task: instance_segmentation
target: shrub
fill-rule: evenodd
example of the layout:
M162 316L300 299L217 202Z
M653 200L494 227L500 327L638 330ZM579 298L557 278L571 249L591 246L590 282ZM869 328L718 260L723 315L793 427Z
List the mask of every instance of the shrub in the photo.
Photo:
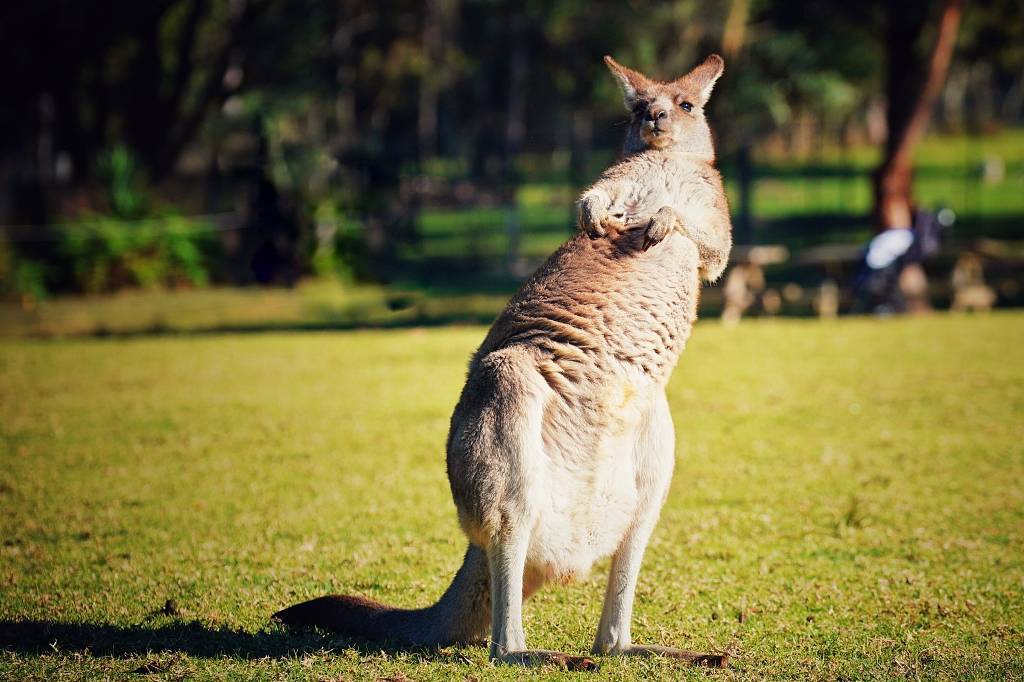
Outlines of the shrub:
M68 227L62 235L60 249L73 273L76 286L81 292L94 293L113 290L126 286L154 287L187 285L202 286L208 283L207 260L216 247L215 230L209 222L172 215L166 217L127 222L105 218L101 218Z
M29 259L19 258L10 246L5 240L0 239L0 298L20 299L24 305L31 305L36 301L45 299L47 295L46 280L47 268L40 263Z

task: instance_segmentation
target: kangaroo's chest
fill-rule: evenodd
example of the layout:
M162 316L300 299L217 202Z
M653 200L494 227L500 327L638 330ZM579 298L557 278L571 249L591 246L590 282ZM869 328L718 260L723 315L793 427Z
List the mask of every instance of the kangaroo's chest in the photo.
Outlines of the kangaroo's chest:
M664 206L671 206L681 213L688 212L693 202L699 200L704 179L697 166L691 164L660 161L644 156L627 161L616 169L621 179L605 187L610 194L610 211L630 226L643 224L656 212Z
M616 189L611 197L610 212L629 226L639 225L646 221L663 206L669 205L673 206L679 203L670 188L660 181L639 183L624 183Z

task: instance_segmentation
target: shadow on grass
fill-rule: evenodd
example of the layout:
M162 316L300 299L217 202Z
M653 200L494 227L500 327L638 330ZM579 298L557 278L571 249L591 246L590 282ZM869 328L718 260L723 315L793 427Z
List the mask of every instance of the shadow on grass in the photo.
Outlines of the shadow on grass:
M191 328L180 328L159 324L132 329L120 329L114 330L101 326L86 332L67 334L36 333L27 335L31 338L46 338L61 336L121 339L144 337L177 336L185 337L230 334L248 334L302 332L327 332L369 330L386 330L428 328L458 325L490 325L495 319L494 313L454 312L443 314L428 314L399 319L371 320L320 320L231 324L220 324Z
M85 653L89 655L122 657L163 653L180 653L195 657L208 658L227 656L241 659L282 658L327 650L352 649L363 655L403 652L417 654L423 661L465 663L466 656L452 650L364 642L313 631L291 631L273 628L255 633L225 628L214 628L195 622L150 626L143 624L130 626L29 620L1 620L0 625L0 650L22 654Z

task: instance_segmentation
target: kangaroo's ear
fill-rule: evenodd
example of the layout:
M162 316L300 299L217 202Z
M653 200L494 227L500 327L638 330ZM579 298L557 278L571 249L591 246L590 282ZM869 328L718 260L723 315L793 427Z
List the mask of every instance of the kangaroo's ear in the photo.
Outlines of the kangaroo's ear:
M701 94L702 104L707 102L715 84L724 71L724 61L722 57L716 54L711 54L700 64L678 81L685 81L698 88Z
M638 93L643 91L648 88L650 84L650 80L642 74L636 71L623 66L615 61L611 56L605 56L604 60L609 69L619 82L623 92L624 103L627 109L632 110L637 99Z

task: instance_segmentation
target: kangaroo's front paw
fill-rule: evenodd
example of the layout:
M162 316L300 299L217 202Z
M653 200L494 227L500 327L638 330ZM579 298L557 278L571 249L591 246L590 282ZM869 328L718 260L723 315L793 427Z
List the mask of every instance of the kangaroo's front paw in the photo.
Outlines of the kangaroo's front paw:
M616 215L610 212L602 203L599 197L589 196L581 201L579 207L579 227L586 232L591 239L597 239L607 235L608 230L620 230L624 228L624 223L621 215Z
M642 247L644 251L664 240L670 234L674 227L676 221L676 217L674 211L661 209L652 217L645 231L644 240Z

